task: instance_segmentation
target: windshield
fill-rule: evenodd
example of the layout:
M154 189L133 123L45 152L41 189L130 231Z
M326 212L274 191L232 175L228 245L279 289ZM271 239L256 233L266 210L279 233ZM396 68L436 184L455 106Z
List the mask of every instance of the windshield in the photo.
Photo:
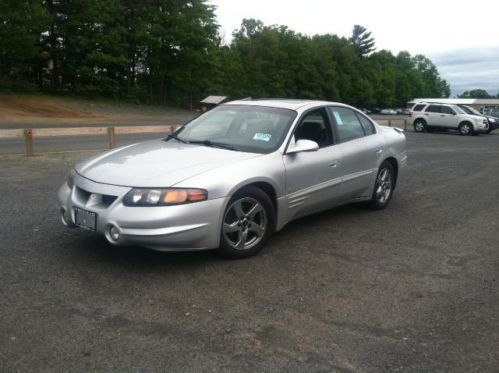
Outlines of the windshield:
M468 114L467 111L465 111L462 107L458 106L453 106L453 109L459 114Z
M473 108L468 106L458 106L467 113L470 114L477 115L481 116L482 114Z
M190 143L198 143L208 146L217 146L240 151L262 153L267 153L277 150L282 143L296 115L295 111L284 109L259 106L239 105L224 105L213 109L181 127L175 134L179 141Z

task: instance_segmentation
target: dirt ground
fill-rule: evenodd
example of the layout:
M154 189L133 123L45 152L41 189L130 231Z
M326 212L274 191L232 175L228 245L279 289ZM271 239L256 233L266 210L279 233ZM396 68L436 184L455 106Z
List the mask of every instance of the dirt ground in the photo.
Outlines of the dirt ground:
M183 123L197 114L184 110L166 107L128 104L67 98L40 96L30 96L0 95L0 129L31 128L54 127L62 126L75 127L82 126L155 125Z

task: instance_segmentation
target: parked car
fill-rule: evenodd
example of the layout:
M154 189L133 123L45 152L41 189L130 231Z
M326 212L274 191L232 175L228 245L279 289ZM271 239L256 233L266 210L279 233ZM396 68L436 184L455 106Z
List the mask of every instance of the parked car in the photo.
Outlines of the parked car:
M104 235L112 245L134 244L162 251L197 250L217 248L223 255L233 258L247 257L261 250L272 234L294 219L346 203L365 201L374 209L383 209L388 205L407 160L405 137L402 130L380 126L357 109L340 103L300 100L262 100L258 101L236 101L221 105L201 115L165 138L126 146L93 157L76 165L58 192L61 220L66 227L79 227Z
M384 109L380 111L380 114L385 115L397 115L397 112L395 110L391 109Z
M436 103L428 103L420 102L413 106L411 114L408 121L413 125L415 132L422 132L426 131L430 132L435 129L448 130L457 130L463 135L470 135L480 133L487 133L489 127L487 119L480 115L475 115L467 113L457 105Z
M497 109L492 109L487 112L487 115L496 119L496 121L499 120L499 108L495 108Z
M499 128L499 118L497 118L493 116L485 114L482 114L478 111L470 106L464 105L459 104L458 106L464 111L468 114L480 116L484 117L488 120L489 127L487 131L488 134L492 131Z

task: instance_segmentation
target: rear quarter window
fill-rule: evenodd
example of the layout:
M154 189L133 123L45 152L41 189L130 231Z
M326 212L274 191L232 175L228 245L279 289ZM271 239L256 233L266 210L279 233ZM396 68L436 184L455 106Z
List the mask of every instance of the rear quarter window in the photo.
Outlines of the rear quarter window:
M415 105L412 110L415 111L417 111L418 112L423 110L426 105L422 104L417 104L419 105Z

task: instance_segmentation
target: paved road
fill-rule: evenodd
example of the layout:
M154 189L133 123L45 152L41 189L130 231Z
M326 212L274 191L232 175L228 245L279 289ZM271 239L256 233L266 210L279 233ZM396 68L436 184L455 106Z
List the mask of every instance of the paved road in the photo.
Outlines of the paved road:
M32 159L0 157L0 284L0 365L3 372L78 371L324 371L493 372L499 367L499 237L498 233L499 199L499 135L468 137L445 134L408 134L410 164L389 209L377 213L359 206L348 206L294 222L280 232L260 255L246 260L230 261L219 258L215 253L165 254L138 248L112 248L101 238L80 230L68 230L59 225L55 204L55 191L74 162L90 153L41 156Z

